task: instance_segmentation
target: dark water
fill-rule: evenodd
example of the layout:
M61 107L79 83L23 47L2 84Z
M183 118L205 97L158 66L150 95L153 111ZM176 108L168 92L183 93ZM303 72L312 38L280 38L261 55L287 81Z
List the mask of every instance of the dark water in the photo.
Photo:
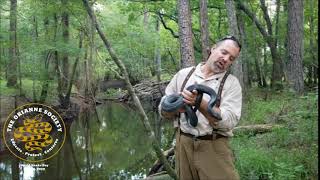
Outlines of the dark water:
M79 115L79 118L70 123L66 124L68 128L65 143L60 151L53 157L46 161L41 162L38 164L44 164L48 166L39 168L30 166L29 163L18 159L8 152L3 152L0 155L0 179L140 179L145 177L156 158L155 154L151 147L151 142L139 116L136 111L122 104L116 103L110 103L97 106L97 114L94 110ZM147 113L150 121L164 149L170 144L173 131L169 123L162 124L160 128L160 117L155 113L151 111Z

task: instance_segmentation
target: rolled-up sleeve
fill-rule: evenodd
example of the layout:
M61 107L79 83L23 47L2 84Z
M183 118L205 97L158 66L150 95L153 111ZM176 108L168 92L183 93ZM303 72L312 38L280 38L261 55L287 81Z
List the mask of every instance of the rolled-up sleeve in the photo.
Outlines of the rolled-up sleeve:
M225 92L222 93L220 109L221 111L222 120L218 123L217 129L224 131L229 131L233 129L238 123L240 119L241 115L242 101L242 91L241 86L238 80L234 77L229 81L230 83L226 88Z

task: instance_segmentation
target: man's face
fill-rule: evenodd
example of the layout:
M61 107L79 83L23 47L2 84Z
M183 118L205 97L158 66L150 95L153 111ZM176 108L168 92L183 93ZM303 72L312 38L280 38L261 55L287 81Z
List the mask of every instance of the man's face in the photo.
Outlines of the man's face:
M239 55L240 51L240 48L236 46L232 40L224 40L226 41L222 41L219 45L214 48L211 49L211 54L207 62L211 70L215 73L221 73L227 70L230 66L235 60Z

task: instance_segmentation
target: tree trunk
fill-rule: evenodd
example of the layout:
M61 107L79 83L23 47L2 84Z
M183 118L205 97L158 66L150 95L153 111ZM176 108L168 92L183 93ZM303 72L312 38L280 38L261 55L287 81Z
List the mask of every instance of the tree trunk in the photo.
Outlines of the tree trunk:
M281 60L276 48L275 43L274 37L270 34L267 33L272 31L272 27L270 27L271 23L267 20L268 18L266 17L268 17L266 12L264 12L264 16L267 23L268 28L268 32L264 29L262 25L254 13L250 11L246 5L241 1L240 0L236 0L241 10L243 10L248 16L256 25L258 29L267 43L270 49L273 63L272 69L271 86L274 89L281 89L283 88L282 83L283 70L281 70ZM265 1L260 1L263 2Z
M313 79L312 81L313 75L312 77L313 73L313 66L309 66L308 65L307 70L306 79L307 77L306 81L306 85L310 87L313 85Z
M150 138L152 142L152 146L157 155L161 160L164 164L167 170L168 174L175 179L179 179L178 178L175 172L170 165L162 153L160 146L155 137L155 135L151 127L148 117L142 107L141 103L134 90L130 82L128 72L122 61L120 60L111 46L111 45L102 31L96 19L96 17L91 8L87 0L83 0L84 6L93 22L97 31L99 35L110 55L112 59L116 64L120 70L123 76L127 86L128 91L132 98L134 103L142 117L143 124L145 128L149 133L149 138Z
M317 52L318 52L318 43L314 44L314 39L313 37L317 37L317 34L314 33L314 7L318 7L316 6L315 5L314 0L310 0L310 2L308 3L310 6L310 15L309 19L310 27L309 34L310 32L310 38L309 42L310 44L309 53L310 53L312 58L312 62L317 62L318 58L318 53L314 53ZM313 77L314 74L317 74L316 67L312 65L311 64L310 71L310 76L311 82L310 80L310 85L316 85L317 83L317 76L315 76ZM315 39L316 43L317 41L317 39Z
M280 9L280 0L276 0L276 20L275 35L275 45L279 50L280 48L278 46L278 42L280 38L279 34L280 22L279 24ZM280 55L282 54L280 53L279 53Z
M270 48L271 54L273 61L272 75L271 82L271 87L275 89L282 89L282 82L283 72L281 58L277 50L277 37L273 36L272 25L268 12L265 2L265 0L260 0L260 6L262 10L264 19L266 23L269 37L269 41L267 41L268 44Z
M267 48L265 44L262 46L264 46L263 49L263 67L262 74L263 72L262 77L263 87L267 87L268 86L267 81L267 70L268 66L267 63L267 59L266 48Z
M176 65L176 61L173 56L173 55L170 50L169 48L166 48L169 54L171 61L172 59L173 66L174 66L176 71L179 71L179 68L177 64Z
M237 11L237 16L239 32L241 39L242 49L241 56L243 75L243 84L244 90L249 88L250 86L251 88L251 82L249 78L249 70L250 72L249 65L249 59L248 44L246 40L247 38L243 17L243 15L241 12ZM246 91L242 91L244 92L245 95L246 93Z
M193 43L192 36L192 24L191 17L189 0L178 0L177 4L178 16L179 32L180 50L181 64L181 68L185 68L187 67L194 66L195 64L195 60Z
M78 63L80 58L80 54L79 53L76 59L72 68L72 73L70 79L68 83L68 88L66 93L66 97L65 95L64 100L62 106L66 108L69 106L70 102L70 97L73 83L75 79L75 74ZM82 46L83 34L81 30L79 33L79 48L81 52Z
M96 19L96 17L91 8L87 0L83 0L84 5L86 10L91 18L99 35L110 55L112 59L118 67L120 69L121 73L123 76L127 86L128 91L132 98L134 103L143 119L142 119L144 127L148 131L149 135L149 139L150 138L152 142L152 146L158 157L160 158L167 170L168 174L175 179L178 179L177 175L168 162L162 152L160 145L157 141L155 137L155 133L153 131L148 118L142 106L140 101L137 96L130 82L128 73L126 68L121 60L119 59L111 45L102 31Z
M68 1L69 0L61 0L62 5L64 8L61 16L62 30L63 42L64 40L65 45L68 44L69 40L69 15L67 11ZM68 54L65 52L63 52L62 55L62 73L63 77L62 84L62 92L65 93L66 93L68 85L69 77L69 67Z
M58 97L61 103L63 101L64 95L63 97L62 84L62 73L60 67L59 54L57 50L55 50L54 53L55 71L56 71L57 79L57 87ZM56 46L57 44L57 40L58 22L58 18L56 14L53 15L54 21L54 42Z
M260 61L260 48L255 40L253 43L254 44L253 49L253 54L255 69L257 78L258 86L259 87L263 87L262 76L260 68L259 59ZM253 34L252 32L253 38L254 39L258 38L256 36L256 31L257 30L253 29Z
M233 0L225 0L225 4L226 6L228 19L229 29L229 33L234 36L241 41L240 37L240 33L238 27L237 19L236 14L236 9ZM242 88L245 89L243 78L243 71L242 67L243 61L243 51L233 64L231 68L232 72L238 79L240 83ZM245 92L245 91L246 90L242 91Z
M318 71L319 73L318 67L314 67L313 74L314 78L313 76L314 82L314 84L318 84L319 80L318 81L318 77L319 79L318 74L319 76Z
M207 61L209 52L210 51L209 38L209 31L208 14L207 3L208 5L208 0L200 0L200 22L201 40L202 56L202 60L203 62Z
M288 59L288 79L291 86L296 92L296 93L301 94L300 95L304 93L304 89L303 68L302 62L303 60L303 1L301 0L289 0L288 3Z
M157 34L155 40L156 40L155 45L155 52L154 57L155 61L155 65L157 80L159 83L161 80L161 55L159 43L160 41L160 33L159 35L160 28L159 19L156 19L156 32Z
M10 87L16 87L17 85L17 66L18 62L17 55L17 35L16 31L17 25L17 0L10 0L10 27L9 31L10 35L9 40L10 40L9 51L9 59L10 59L7 69L8 67L8 73L7 86Z
M43 53L44 55L43 59L45 59L44 64L44 69L42 83L42 87L40 98L40 103L44 103L46 99L48 91L49 83L49 66L52 54L52 53L49 49L48 51ZM49 20L47 16L44 20L45 31L45 35L46 41L49 41L49 32L48 30Z
M89 57L87 63L87 71L88 75L87 80L87 85L89 96L93 97L93 84L94 80L93 73L93 64L94 58L96 54L95 55L96 50L95 45L95 30L94 25L90 17L88 17L90 24L89 29L90 27L90 40L89 47L90 45Z

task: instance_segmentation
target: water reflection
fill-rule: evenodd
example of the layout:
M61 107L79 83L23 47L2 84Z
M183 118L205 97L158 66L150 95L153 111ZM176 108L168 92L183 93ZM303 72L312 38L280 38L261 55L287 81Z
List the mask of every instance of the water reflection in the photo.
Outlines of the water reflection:
M115 103L108 103L97 107L97 111L86 112L79 115L79 118L70 123L66 123L67 135L64 146L57 155L47 161L40 162L49 166L44 169L27 166L28 162L23 162L16 159L11 154L2 152L0 156L0 179L95 179L137 179L145 177L156 158L146 132L139 115L133 110L121 104ZM149 112L148 115L154 128L159 141L166 145L171 141L167 137L171 137L172 130L170 124L162 125L161 120L156 113Z

